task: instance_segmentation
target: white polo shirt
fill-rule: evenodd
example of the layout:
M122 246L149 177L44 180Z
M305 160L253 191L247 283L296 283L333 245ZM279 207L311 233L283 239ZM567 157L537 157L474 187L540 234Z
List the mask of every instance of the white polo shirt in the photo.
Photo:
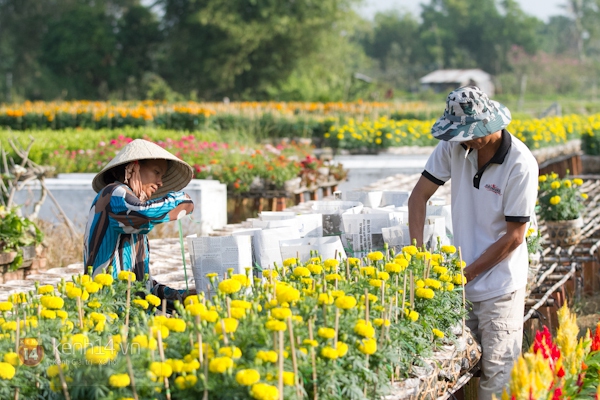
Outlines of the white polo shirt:
M452 179L451 196L452 221L454 232L454 245L461 248L463 260L469 265L474 261L489 247L506 233L506 222L528 222L536 217L534 209L537 197L539 167L536 160L526 145L507 131L503 129L501 145L491 160L479 170L477 166L477 150L472 149L465 160L466 146L458 142L441 141L436 147L426 163L423 176L440 186ZM528 269L528 255L525 241L505 259L466 285L466 296L471 301L481 301L509 293L526 286Z

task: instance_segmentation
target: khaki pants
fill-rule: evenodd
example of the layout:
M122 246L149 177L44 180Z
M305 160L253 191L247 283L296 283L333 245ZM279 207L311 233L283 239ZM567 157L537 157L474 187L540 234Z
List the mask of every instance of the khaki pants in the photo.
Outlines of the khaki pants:
M510 374L514 363L520 355L522 345L525 287L511 293L479 302L473 302L466 323L482 347L482 357L480 361L481 375L479 383L478 400L491 400L493 394L500 396L510 379Z

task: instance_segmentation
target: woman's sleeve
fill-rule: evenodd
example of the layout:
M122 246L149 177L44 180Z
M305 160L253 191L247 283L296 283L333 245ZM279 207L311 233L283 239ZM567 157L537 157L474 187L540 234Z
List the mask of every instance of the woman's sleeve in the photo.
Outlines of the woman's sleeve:
M123 234L129 234L133 233L146 234L150 232L156 224L158 224L179 219L192 212L194 207L191 199L184 192L171 192L159 199L151 200L143 203L122 185L114 190L111 197L109 214L111 227L116 231Z

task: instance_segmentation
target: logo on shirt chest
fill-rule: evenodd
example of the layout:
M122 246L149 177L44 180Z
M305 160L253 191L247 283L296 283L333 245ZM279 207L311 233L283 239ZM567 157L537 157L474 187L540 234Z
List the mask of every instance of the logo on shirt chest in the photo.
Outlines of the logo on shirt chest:
M502 195L501 189L494 184L487 184L483 187L489 191L490 191L498 195Z

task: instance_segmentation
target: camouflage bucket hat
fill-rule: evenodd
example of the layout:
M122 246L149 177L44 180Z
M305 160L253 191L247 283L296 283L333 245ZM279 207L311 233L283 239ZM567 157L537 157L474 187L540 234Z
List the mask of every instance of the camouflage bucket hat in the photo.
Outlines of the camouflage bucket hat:
M446 108L443 116L438 119L433 126L431 132L434 137L438 140L463 142L483 137L503 129L507 127L511 121L511 114L507 107L495 101L490 100L482 90L474 86L457 88L448 95Z

